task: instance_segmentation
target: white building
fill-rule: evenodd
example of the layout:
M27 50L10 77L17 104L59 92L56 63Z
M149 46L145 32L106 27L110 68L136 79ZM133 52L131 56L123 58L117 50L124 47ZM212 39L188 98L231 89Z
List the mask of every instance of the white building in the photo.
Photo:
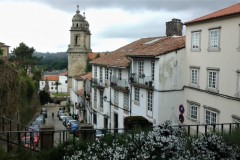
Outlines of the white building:
M185 124L199 124L222 123L240 122L240 48L240 3L193 20L185 23L186 27L186 53L185 70L184 68L185 75L184 104L186 113L184 113L185 119Z
M120 48L113 52L97 59L92 61L93 69L93 77L92 94L91 98L93 111L93 122L96 128L107 128L111 129L116 128L124 128L124 118L128 116L142 116L149 120L148 121L154 125L164 122L166 120L171 119L175 120L178 115L176 115L179 106L183 101L183 73L185 46L185 37L181 36L170 36L173 35L169 30L169 36L161 37L143 38ZM180 30L182 29L182 22L174 18L172 22L180 26ZM174 97L174 102L171 98Z
M43 76L41 80L39 82L39 90L44 90L46 86L47 82L49 87L49 92L52 93L67 93L67 73L62 73L64 74L56 75L47 75Z
M90 73L86 73L81 75L72 77L72 88L70 88L70 113L78 116L80 121L88 122L87 121L86 111L85 104L85 99L86 95L85 90L88 90L84 88L89 86L86 85L86 82L87 80L90 81L92 77L92 74ZM89 84L88 82L87 84Z

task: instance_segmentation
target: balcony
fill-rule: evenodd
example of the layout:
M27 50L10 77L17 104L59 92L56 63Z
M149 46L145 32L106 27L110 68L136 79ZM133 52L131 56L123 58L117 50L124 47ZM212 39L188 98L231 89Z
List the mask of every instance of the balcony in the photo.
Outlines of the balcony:
M92 86L97 88L100 89L104 89L106 87L106 83L104 83L104 80L101 80L97 78L93 78L92 81Z
M111 84L110 84L113 89L118 90L123 92L128 93L128 80L126 79L120 79L119 77L113 76L112 76L111 80Z
M154 89L154 82L152 78L152 76L145 76L145 74L140 75L133 73L129 79L130 84L137 87L149 89Z

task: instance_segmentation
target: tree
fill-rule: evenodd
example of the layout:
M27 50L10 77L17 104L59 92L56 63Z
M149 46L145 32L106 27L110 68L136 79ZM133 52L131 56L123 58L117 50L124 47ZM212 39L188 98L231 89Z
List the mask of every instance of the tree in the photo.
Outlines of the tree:
M50 94L44 90L43 90L39 92L39 96L41 105L43 105L49 102L50 102L51 98L50 99Z
M57 94L58 92L58 86L62 84L61 83L57 81L56 80L55 84L57 88Z
M38 59L37 57L33 57L33 52L36 50L32 47L28 47L25 43L21 42L23 43L20 43L18 47L14 48L12 53L15 57L14 60L18 62L19 67L23 68L23 69L27 70L28 67L32 67L33 66L37 63Z

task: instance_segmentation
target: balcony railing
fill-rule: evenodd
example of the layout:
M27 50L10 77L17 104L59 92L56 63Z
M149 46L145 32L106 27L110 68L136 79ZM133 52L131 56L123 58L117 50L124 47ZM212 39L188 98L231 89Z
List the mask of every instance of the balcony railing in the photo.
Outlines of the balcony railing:
M153 85L153 80L152 76L146 76L143 74L140 75L138 74L133 73L129 79L130 83L136 83L144 85L149 85L147 86L152 87Z
M100 87L105 87L106 84L104 79L101 80L97 78L93 78L92 81L93 84Z
M119 87L124 87L122 88L128 87L128 80L126 79L120 79L119 77L113 76L112 75L111 81L111 85L115 85Z

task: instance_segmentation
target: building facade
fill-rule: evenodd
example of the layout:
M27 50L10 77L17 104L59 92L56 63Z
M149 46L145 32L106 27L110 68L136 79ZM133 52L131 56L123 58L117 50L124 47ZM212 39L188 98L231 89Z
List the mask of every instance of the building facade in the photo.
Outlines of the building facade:
M5 45L5 44L0 42L0 48L2 51L2 55L0 55L1 56L7 58L9 57L9 47L11 46Z
M186 59L184 71L185 75L184 104L186 112L184 113L186 118L185 124L200 124L223 123L240 122L240 62L240 52L239 48L240 44L240 3L207 15L185 23L186 27Z

